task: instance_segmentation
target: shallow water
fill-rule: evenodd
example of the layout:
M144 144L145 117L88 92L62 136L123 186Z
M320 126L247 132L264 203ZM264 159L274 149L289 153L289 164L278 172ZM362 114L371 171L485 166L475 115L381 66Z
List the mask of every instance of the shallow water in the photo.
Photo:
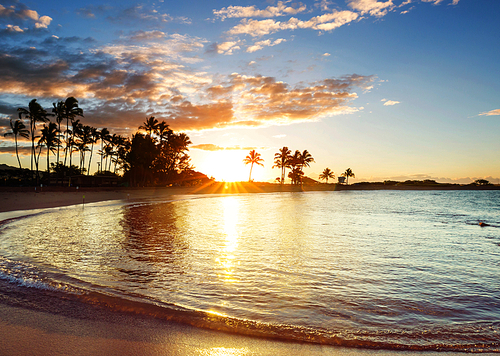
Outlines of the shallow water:
M105 203L60 209L6 222L0 229L0 278L3 282L30 291L50 290L59 293L61 298L75 297L86 303L102 303L118 309L126 304L128 309L209 328L246 334L336 345L414 350L500 351L500 191L343 191L337 192L283 193L193 197L167 202ZM479 227L481 221L490 226Z

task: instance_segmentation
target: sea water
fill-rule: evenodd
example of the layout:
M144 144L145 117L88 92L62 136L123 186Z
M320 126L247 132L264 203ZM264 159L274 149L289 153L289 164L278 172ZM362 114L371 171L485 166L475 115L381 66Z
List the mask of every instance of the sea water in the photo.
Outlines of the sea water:
M23 303L34 305L42 303L40 293L49 293L52 299L66 300L173 320L201 327L249 335L334 345L389 349L500 352L500 191L336 191L229 195L225 196L180 196L170 201L117 201L55 209L3 222L0 228L0 298L11 302L22 297Z

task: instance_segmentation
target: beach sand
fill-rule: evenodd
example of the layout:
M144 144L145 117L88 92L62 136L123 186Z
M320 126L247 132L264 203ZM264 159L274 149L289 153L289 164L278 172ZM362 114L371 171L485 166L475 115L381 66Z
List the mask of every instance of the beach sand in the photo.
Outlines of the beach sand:
M132 355L266 355L284 356L297 355L334 355L338 356L365 355L385 356L400 355L414 356L457 355L462 353L371 350L317 345L315 344L286 342L269 339L256 338L203 329L133 314L121 314L111 310L90 318L74 317L16 306L8 305L0 301L0 355L117 355L121 356ZM83 195L85 195L85 203L121 199L133 200L138 199L156 199L181 197L187 194L195 194L200 192L192 188L96 189L47 189L37 192L26 189L5 189L0 192L0 221L10 217L9 212L14 216L27 213L28 209L44 209L83 203Z

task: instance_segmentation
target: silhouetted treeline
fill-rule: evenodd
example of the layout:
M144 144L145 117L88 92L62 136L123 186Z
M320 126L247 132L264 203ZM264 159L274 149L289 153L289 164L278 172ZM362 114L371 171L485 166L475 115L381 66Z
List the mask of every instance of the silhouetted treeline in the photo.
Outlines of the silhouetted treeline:
M132 186L161 185L178 182L195 175L190 163L190 159L187 153L190 140L186 133L175 133L164 121L160 122L153 117L147 118L143 125L138 128L146 133L138 131L129 138L111 132L106 128L97 128L83 124L84 114L75 97L70 97L65 100L54 103L51 112L44 109L35 99L31 100L27 108L18 108L19 118L10 122L11 131L5 134L14 136L19 167L19 179L25 180L18 149L18 139L30 139L30 170L38 185L41 177L40 170L40 155L45 150L47 171L43 181L48 184L50 176L62 178L85 174L90 174L94 148L99 156L98 167L94 175L105 175L118 176L123 172L123 179ZM73 161L76 152L79 162ZM51 163L52 156L56 159Z

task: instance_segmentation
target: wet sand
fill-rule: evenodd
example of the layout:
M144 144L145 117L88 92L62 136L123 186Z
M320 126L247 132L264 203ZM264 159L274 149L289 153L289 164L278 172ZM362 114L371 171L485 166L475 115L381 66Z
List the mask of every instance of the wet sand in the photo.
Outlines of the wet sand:
M242 336L198 328L157 319L153 317L139 317L129 314L121 314L110 311L97 318L77 318L3 304L0 299L0 355L137 355L273 355L277 356L302 355L333 355L337 356L366 355L384 356L399 355L415 356L460 355L461 353L372 350L326 346L304 343L296 343ZM180 197L187 194L219 192L238 193L234 187L209 187L204 190L189 188L99 189L69 189L46 188L37 192L28 188L5 190L0 190L0 211L4 220L10 212L24 213L28 209L41 209L117 199L156 199ZM255 192L269 192L277 190L255 187ZM241 193L250 192L248 186Z
M321 355L334 356L396 356L400 355L413 356L442 356L456 355L460 353L395 351L348 348L302 343L296 343L254 338L202 329L151 318L137 317L110 313L99 320L72 318L0 304L0 331L3 339L0 345L0 354L4 356L36 355L114 355L118 356L139 355L163 355L182 356L186 355L235 356L259 355L278 356L305 355L317 356Z

